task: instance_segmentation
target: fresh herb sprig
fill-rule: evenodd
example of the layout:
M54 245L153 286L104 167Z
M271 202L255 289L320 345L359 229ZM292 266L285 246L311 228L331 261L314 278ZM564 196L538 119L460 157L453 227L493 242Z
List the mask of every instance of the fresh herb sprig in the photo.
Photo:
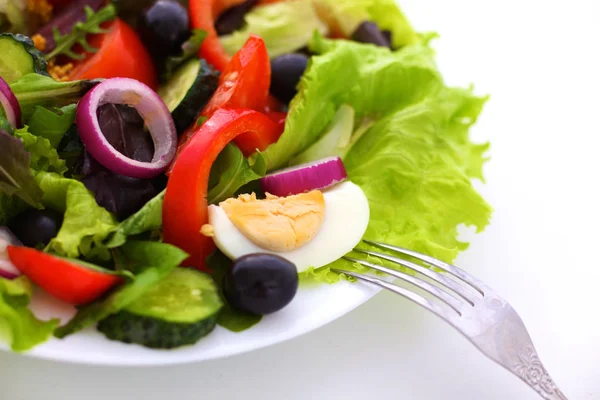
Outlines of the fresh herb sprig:
M99 50L90 45L87 39L87 34L96 34L107 33L107 31L99 26L103 23L113 19L117 16L117 10L114 5L110 4L96 12L89 6L85 7L86 18L86 22L79 22L74 25L72 32L66 35L61 35L57 28L54 29L54 38L56 45L54 49L44 57L48 60L52 59L59 55L65 55L74 60L80 60L86 57L84 54L79 54L73 51L73 47L79 43L85 51L93 53Z

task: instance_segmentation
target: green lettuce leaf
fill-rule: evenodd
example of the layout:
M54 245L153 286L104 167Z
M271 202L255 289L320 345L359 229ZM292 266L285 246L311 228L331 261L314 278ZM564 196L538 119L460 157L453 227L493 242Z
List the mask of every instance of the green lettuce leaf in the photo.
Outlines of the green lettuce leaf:
M256 34L264 39L270 57L275 57L295 51L306 46L315 30L327 34L327 26L319 19L312 0L291 0L283 2L268 4L253 8L245 17L245 27L229 35L221 36L221 42L227 53L233 55L243 46L251 34Z
M392 44L394 48L399 48L406 45L414 44L419 42L419 36L414 30L398 6L396 0L315 0L317 7L322 18L340 30L346 37L350 37L362 22L369 21L376 23L380 29L390 31L392 35Z
M23 142L4 131L0 131L0 194L7 196L17 196L32 207L41 208L41 200L43 193L36 181L30 169L30 162L33 161L30 153L26 150Z
M67 170L66 162L60 158L57 152L51 143L47 138L30 133L29 129L26 125L25 127L14 131L14 136L20 139L23 143L26 151L30 153L30 168L35 171L54 172L58 174L63 175Z
M483 153L488 149L488 144L474 144L469 141L468 130L476 121L486 99L472 94L470 90L447 88L437 94L389 115L376 122L359 140L344 160L350 179L361 187L369 200L371 213L370 223L364 238L395 244L428 254L450 262L469 245L457 239L457 226L462 224L475 227L479 232L488 224L492 209L472 186L470 178L475 177L482 178ZM301 277L305 280L314 280L332 283L338 281L340 276L330 271L331 267L360 271L361 267L339 259L328 267L305 272Z
M63 137L75 121L77 104L71 104L64 107L50 109L45 107L37 106L33 109L33 112L27 122L31 133L49 140L53 148L57 149Z
M264 153L269 171L286 166L291 158L303 151L320 138L342 104L347 104L354 109L358 122L357 126L420 101L433 93L437 93L443 86L442 80L433 60L433 51L428 47L420 44L404 48L400 51L392 53L389 49L342 40L327 40L317 33L310 44L310 49L319 55L312 58L299 86L299 93L291 102L284 133L277 143L269 147Z
M136 275L134 280L117 288L105 298L81 308L73 319L64 326L57 329L54 334L59 338L63 338L94 324L107 317L118 312L130 304L163 279L189 256L186 253L176 247L166 244L154 242L148 242L130 241L119 249L125 264L125 268Z
M32 294L32 286L26 277L20 277L14 280L7 280L0 277L0 339L8 343L13 351L20 352L24 352L49 339L59 320L41 321L30 311L29 306Z
M64 214L64 220L61 228L57 236L53 238L46 248L46 251L69 258L101 259L106 260L110 258L110 253L104 242L117 228L118 224L113 215L98 205L92 193L87 190L83 183L72 179L65 178L57 174L41 172L35 176L44 193L42 200L44 206L48 207Z
M211 170L211 179L213 184L209 191L207 199L209 204L215 204L225 200L234 196L241 187L251 182L262 178L266 173L266 164L264 159L259 152L251 162L247 160L237 146L229 143L219 155Z
M165 194L165 190L147 203L143 208L119 224L114 233L107 242L106 245L109 248L116 248L126 243L128 237L137 235L148 232L161 230L162 226L162 208Z

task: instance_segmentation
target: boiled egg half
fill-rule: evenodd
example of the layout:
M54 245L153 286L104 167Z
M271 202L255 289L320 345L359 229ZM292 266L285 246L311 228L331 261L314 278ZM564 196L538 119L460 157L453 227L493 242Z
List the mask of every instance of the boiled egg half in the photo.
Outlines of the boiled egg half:
M209 225L203 226L203 233L213 237L215 244L225 255L234 260L245 255L255 253L269 253L281 256L295 264L300 273L311 267L318 268L335 261L351 251L361 240L367 228L370 214L368 200L360 187L350 181L346 181L322 192L317 190L306 193L284 197L268 195L266 199L257 199L255 195L246 194L234 199L229 199L217 205L209 205Z

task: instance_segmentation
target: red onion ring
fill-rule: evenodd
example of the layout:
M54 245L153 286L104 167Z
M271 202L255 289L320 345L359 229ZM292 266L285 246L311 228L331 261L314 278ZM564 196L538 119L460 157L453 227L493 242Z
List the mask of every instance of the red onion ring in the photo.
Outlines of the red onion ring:
M22 244L10 230L6 227L0 227L0 277L8 279L12 279L16 278L21 275L21 272L13 265L8 256L7 249L8 245L18 246L22 246Z
M144 84L136 80L125 78L108 79L97 85L83 97L77 108L76 122L78 126L81 139L89 153L102 165L117 174L142 179L149 179L155 177L165 170L175 157L177 142L177 134L172 117L167 107L159 96L154 91ZM151 162L142 162L131 159L119 152L107 141L98 122L97 111L100 106L108 103L128 105L136 109L147 125L154 143L155 153Z
M10 87L0 76L0 102L4 110L4 112L9 123L11 125L15 128L20 128L21 122L21 111L20 106L16 97L10 88Z
M343 163L340 157L330 157L324 159L282 170L266 176L261 179L262 188L266 192L280 197L298 194L314 190L320 190L329 188L347 179L347 174Z

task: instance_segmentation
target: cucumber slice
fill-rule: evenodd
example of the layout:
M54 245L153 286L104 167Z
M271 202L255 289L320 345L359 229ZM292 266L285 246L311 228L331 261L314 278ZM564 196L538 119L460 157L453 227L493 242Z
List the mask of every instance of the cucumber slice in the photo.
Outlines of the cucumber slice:
M35 47L32 40L27 36L20 34L2 33L0 36L0 53L3 57L0 57L0 76L9 84L13 83L25 75L31 73L35 73L47 75L47 63L42 54Z
M98 325L98 330L110 339L130 343L135 343L152 348L168 349L196 343L201 338L211 332L215 327L218 315L223 305L217 286L210 276L191 269L178 268L157 285L151 289L123 310L101 321Z
M217 88L219 83L219 72L214 69L203 60L197 59L192 59L179 68L167 83L160 88L158 93L172 113L173 118L178 132L181 133L193 124L196 119Z

